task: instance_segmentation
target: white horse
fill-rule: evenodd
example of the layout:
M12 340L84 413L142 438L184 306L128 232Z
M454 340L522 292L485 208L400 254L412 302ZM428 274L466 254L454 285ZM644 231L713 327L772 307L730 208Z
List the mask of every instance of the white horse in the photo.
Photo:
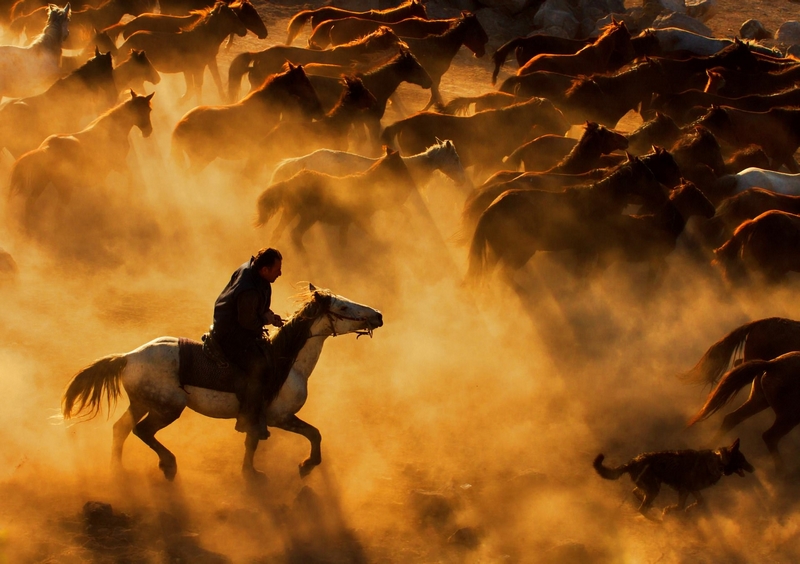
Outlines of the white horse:
M51 3L48 7L48 20L42 33L29 45L25 47L5 45L0 47L0 98L5 97L19 98L34 95L42 92L55 82L62 75L61 68L62 45L69 35L69 18L72 11L68 2L63 9Z
M113 426L112 464L120 466L124 441L131 431L159 455L159 466L168 480L173 480L177 471L176 457L154 437L155 433L175 421L186 407L209 417L231 419L237 417L239 405L230 376L231 368L223 369L213 365L215 371L227 371L210 376L198 370L189 374L182 373L180 363L186 356L187 347L193 348L194 360L201 359L194 367L207 366L208 361L199 350L200 344L171 337L160 337L128 353L108 356L96 361L73 377L62 399L62 410L65 420L87 411L87 420L97 415L105 398L109 404L120 395L120 383L129 396L130 407ZM295 416L305 403L308 394L307 381L320 356L325 338L349 333L370 334L384 323L379 311L309 285L309 291L301 308L271 339L277 365L276 372L285 376L285 380L276 398L264 407L266 424L305 436L311 444L311 454L300 466L300 475L304 476L321 463L321 436L319 430ZM259 440L257 434L248 434L245 441L245 453L242 470L247 478L262 476L253 466L253 459Z
M758 187L782 194L795 196L800 195L800 174L783 173L770 170L750 167L736 174L723 176L717 181L719 186L724 189L724 192L732 195L740 193L750 188Z
M678 28L663 28L661 29L648 29L641 32L640 37L647 33L653 33L658 40L661 50L666 53L680 51L690 52L698 56L707 56L715 54L732 44L735 40L719 38L711 38ZM760 45L754 42L747 42L749 48L755 52L773 57L783 58L782 53Z
M276 166L269 185L289 179L301 170L311 170L335 176L343 176L366 171L380 159L372 158L347 152L327 149L320 149L304 156L285 159ZM424 186L434 171L439 170L468 193L472 190L471 183L463 167L453 142L449 140L439 141L419 154L402 158L417 186Z

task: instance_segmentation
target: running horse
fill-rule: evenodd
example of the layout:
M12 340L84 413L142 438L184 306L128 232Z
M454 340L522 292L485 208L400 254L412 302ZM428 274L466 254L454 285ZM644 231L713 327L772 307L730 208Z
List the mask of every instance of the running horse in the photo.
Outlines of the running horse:
M84 414L90 419L98 414L104 401L115 402L124 388L130 400L130 407L113 426L112 463L121 468L124 443L131 431L158 454L160 468L168 480L173 480L177 472L176 457L154 437L157 432L177 420L187 407L205 416L222 419L234 419L240 407L234 392L234 368L221 368L203 354L200 343L173 337L160 337L128 353L111 355L96 361L73 377L62 399L62 410L65 420ZM318 429L298 418L295 414L304 406L308 393L308 380L317 363L326 338L353 333L372 335L373 330L383 325L382 314L377 310L310 285L299 310L270 339L277 358L277 372L283 383L275 399L263 407L267 425L302 435L311 443L311 455L299 465L300 476L305 476L321 463L321 435ZM258 435L248 434L245 441L245 452L242 471L247 478L264 476L254 468L253 461L259 442Z
M63 9L51 4L47 9L47 22L42 33L28 46L22 47L5 45L0 47L0 97L18 98L41 93L61 76L60 66L62 53L62 46L69 34L70 5L68 2Z

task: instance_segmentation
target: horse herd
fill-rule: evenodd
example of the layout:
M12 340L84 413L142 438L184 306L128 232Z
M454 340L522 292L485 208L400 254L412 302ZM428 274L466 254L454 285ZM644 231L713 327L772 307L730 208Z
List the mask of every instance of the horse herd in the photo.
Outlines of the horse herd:
M27 47L0 46L0 95L13 99L0 106L0 141L15 159L9 184L18 220L26 230L35 230L40 199L54 198L67 207L71 192L104 182L112 170L128 175L129 131L135 127L148 137L153 93L144 96L145 83L158 86L161 73L184 73L187 88L180 102L198 102L177 121L171 133L171 156L178 172L196 177L217 159L240 162L240 181L266 186L256 200L259 227L281 213L272 242L290 228L293 245L302 250L304 236L317 222L337 226L344 246L352 225L374 238L371 218L380 211L394 213L438 170L452 180L464 194L462 232L469 241L467 278L474 283L497 265L509 283L537 252L569 252L576 258L575 277L600 272L614 262L647 263L655 280L666 275L668 257L684 237L698 248L698 261L718 263L731 284L781 280L789 271L800 271L797 249L800 238L800 169L793 157L800 144L800 95L795 85L800 63L771 49L734 40L708 38L674 28L645 31L632 38L624 23L612 21L598 37L574 42L541 35L515 39L495 51L493 83L510 52L516 54L519 70L483 95L443 100L441 81L462 45L476 57L484 56L489 38L477 17L467 11L452 19L430 20L420 0L384 10L353 12L330 7L301 11L290 20L286 44L240 53L231 60L225 85L216 62L222 42L253 32L259 40L267 37L266 25L250 1L161 0L159 15L149 0L111 0L99 6L43 5L35 0L0 7L10 38L43 28ZM771 376L792 363L761 364L792 349L751 354L744 336L744 363L723 376L697 420L705 418L732 397L732 386L750 378L761 392L758 407L773 406ZM102 389L116 390L125 366L121 361L78 378L65 405L65 416L98 404ZM141 405L126 415L115 435L115 456L121 455L121 442L132 429L157 451L166 474L174 477L174 458L152 435L187 407L179 402L170 416L143 426ZM396 90L403 82L431 92L423 111L408 113ZM200 105L206 67L215 83L222 104ZM764 438L777 460L777 439L800 419L779 415L781 429ZM629 134L613 130L630 111L640 113L644 124ZM303 402L294 402L277 424L291 427ZM307 47L291 46L308 21L312 27ZM388 104L403 119L382 123ZM584 127L579 140L564 135L576 124ZM331 320L331 334L336 335L329 307L313 320ZM356 329L379 327L374 313ZM245 465L251 470L255 445L249 445ZM313 459L318 464L318 437L312 433ZM173 341L155 343L175 355ZM239 99L245 75L250 91ZM67 47L79 52L71 58L61 53ZM741 419L726 419L725 431ZM322 295L327 304L340 298Z

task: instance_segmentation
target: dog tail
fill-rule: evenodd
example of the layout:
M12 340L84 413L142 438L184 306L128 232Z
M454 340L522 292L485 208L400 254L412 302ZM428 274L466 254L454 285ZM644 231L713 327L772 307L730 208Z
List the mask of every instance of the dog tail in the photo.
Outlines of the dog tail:
M616 468L607 467L603 465L603 461L605 458L604 454L598 454L593 463L593 467L602 478L609 480L617 480L624 474L628 472L627 464Z
M742 364L725 374L714 389L709 395L705 404L697 414L687 423L690 426L709 417L728 403L736 396L740 389L747 385L767 370L771 361L759 360L753 360Z

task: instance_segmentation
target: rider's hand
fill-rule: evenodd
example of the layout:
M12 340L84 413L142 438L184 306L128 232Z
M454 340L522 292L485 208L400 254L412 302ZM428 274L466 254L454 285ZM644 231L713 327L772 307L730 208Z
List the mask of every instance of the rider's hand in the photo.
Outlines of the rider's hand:
M271 325L278 327L282 327L284 324L284 320L277 314L272 313L272 316L271 321Z

